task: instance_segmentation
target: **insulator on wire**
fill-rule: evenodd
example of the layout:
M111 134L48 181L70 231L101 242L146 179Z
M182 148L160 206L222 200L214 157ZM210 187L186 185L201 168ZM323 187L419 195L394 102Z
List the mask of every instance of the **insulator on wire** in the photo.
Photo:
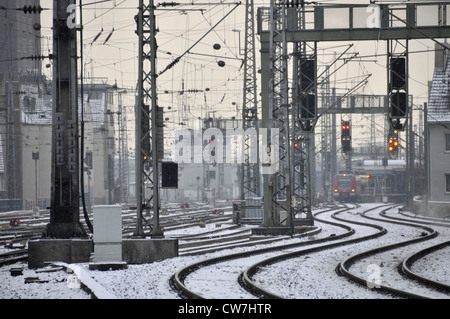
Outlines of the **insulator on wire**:
M26 5L21 8L17 9L23 11L25 14L30 13L37 13L41 14L42 10L43 10L41 6L40 5L36 6L28 6Z

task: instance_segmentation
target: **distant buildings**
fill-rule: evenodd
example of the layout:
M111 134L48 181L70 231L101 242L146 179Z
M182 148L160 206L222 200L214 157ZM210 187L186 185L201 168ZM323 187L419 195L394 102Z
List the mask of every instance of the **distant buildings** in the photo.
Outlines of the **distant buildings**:
M50 206L51 174L52 104L52 83L42 75L41 71L44 51L41 46L40 13L26 13L20 9L26 6L40 6L40 0L0 0L0 174L0 210L29 209L37 205L42 209ZM123 138L127 134L117 119L122 117L117 98L120 93L117 87L105 84L84 85L84 113L85 131L84 138L85 162L84 189L87 195L88 204L106 204L120 202L119 194L124 194L116 189L120 183L114 165L117 156L117 136ZM116 126L120 126L122 135L117 135ZM81 97L79 97L79 111L81 117ZM125 156L125 150L121 149L121 156ZM128 166L123 164L119 170ZM120 163L129 162L124 160Z
M235 162L227 162L226 157L226 147L229 142L227 134L227 129L231 129L238 128L241 124L240 120L228 119L204 118L195 123L195 127L189 130L191 133L189 142L191 154L187 160L178 162L178 189L162 189L161 196L162 201L181 202L204 201L212 202L217 201L229 201L239 198L240 190L239 185L240 181L239 170L239 165ZM207 144L213 140L215 136L206 134L208 128L218 129L216 132L221 132L221 141L216 140L217 148L207 149ZM222 157L218 162L205 160L208 155L204 155L204 152L209 153L218 152ZM177 157L174 153L174 150L171 157ZM200 145L193 146L200 141Z
M52 100L51 89L51 83L41 78L37 82L33 79L22 77L20 83L13 83L16 90L12 104L7 107L14 109L14 123L0 123L2 147L0 153L0 183L0 194L3 199L14 199L17 208L30 209L37 204L42 210L50 206L51 170ZM114 164L116 155L115 128L117 109L116 99L117 89L110 85L100 84L85 85L84 92L84 112L85 132L84 136L85 156L85 167L84 189L87 196L88 205L116 203L116 180ZM11 150L6 147L8 135L13 137L14 143ZM8 163L15 169L6 171ZM14 154L14 161L6 155ZM13 128L12 135L7 130ZM15 183L8 183L11 179Z
M16 9L29 5L38 6L41 2L37 0L0 0L0 45L0 124L1 128L0 135L0 198L13 200L0 202L0 211L4 204L8 207L17 208L21 207L16 199L22 198L22 182L23 178L21 170L16 169L21 161L21 141L23 136L30 136L22 134L21 127L14 124L20 122L21 118L18 108L22 102L30 109L36 108L36 101L32 99L23 101L20 100L21 83L34 83L34 88L37 95L41 94L45 88L45 84L41 82L41 60L34 58L41 54L40 14L26 14L22 11Z

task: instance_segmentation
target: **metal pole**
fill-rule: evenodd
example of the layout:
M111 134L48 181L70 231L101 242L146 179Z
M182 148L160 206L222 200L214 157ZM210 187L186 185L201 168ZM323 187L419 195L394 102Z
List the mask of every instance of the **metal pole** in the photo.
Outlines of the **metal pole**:
M139 48L139 59L138 64L139 68L138 75L138 95L135 108L135 181L136 205L137 215L136 228L134 234L137 237L142 237L144 236L142 220L142 212L143 208L142 201L142 169L141 146L142 134L141 125L142 121L143 87L143 52L142 54L143 46L143 0L139 0L139 7L138 20L137 27L138 25Z
M156 27L154 11L154 1L150 0L149 10L150 16L150 42L151 84L151 117L152 125L151 129L152 135L152 154L153 176L153 224L152 237L159 237L163 236L159 221L159 171L158 150L159 146L157 142L157 137L158 131L157 122L158 108L157 103L156 76L157 78L156 69L156 49L157 49L155 36L156 31Z
M69 25L67 9L76 5L74 0L53 0L53 49L54 53L53 82L53 114L52 137L52 158L50 222L47 226L46 237L62 239L69 238L86 237L86 233L81 226L79 218L79 157L78 113L77 42L76 28Z
M428 109L426 101L424 104L424 154L425 152L424 161L424 173L425 177L424 190L424 210L428 212L429 191L430 187L429 182L430 178L429 177L429 143L428 120L427 111Z

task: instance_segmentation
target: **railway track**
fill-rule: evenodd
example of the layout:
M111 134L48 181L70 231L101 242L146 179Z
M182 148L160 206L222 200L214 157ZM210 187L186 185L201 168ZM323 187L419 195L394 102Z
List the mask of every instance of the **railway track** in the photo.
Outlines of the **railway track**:
M417 228L420 230L420 235L412 239L378 247L355 254L345 259L339 263L336 272L340 275L350 280L359 284L361 288L374 287L377 292L401 298L448 298L448 294L441 294L431 290L420 289L425 283L424 278L418 278L417 274L412 274L408 272L408 267L416 260L425 254L430 253L428 249L404 259L403 263L399 263L399 267L400 273L407 273L410 277L415 276L416 280L420 281L420 285L416 286L411 286L410 282L400 283L395 282L395 276L391 276L383 279L383 285L380 281L376 286L368 280L372 276L363 271L372 268L372 270L377 270L384 275L390 271L388 265L390 263L396 263L389 261L394 253L397 255L405 255L405 252L398 250L403 247L407 248L414 244L428 241L438 236L435 230L422 225L413 224L397 220L396 221L370 217L366 215L369 212L365 212L360 215L375 221ZM264 265L272 264L282 262L281 258L265 262ZM263 265L256 265L249 268L252 273L256 272ZM429 286L435 288L439 285L434 282L428 282ZM440 291L446 292L447 287L441 284ZM387 208L380 213L380 216L386 216ZM441 245L433 246L435 250L439 249L443 246ZM372 256L378 256L378 258L371 260ZM266 296L275 297L269 294L265 295L262 296ZM350 267L354 269L358 271L351 271ZM395 273L397 267L393 267ZM295 257L293 255L284 257ZM445 243L443 245L446 246L449 244ZM394 285L389 284L393 281ZM407 268L402 270L405 266ZM383 255L379 254L386 253Z
M275 263L278 263L289 259L296 258L323 251L356 243L376 238L385 234L386 234L386 230L381 226L360 222L352 221L351 224L368 227L376 229L375 233L364 236L337 242L334 242L329 244L288 253L270 258L266 259L247 268L240 276L240 280L247 290L260 298L269 299L282 299L280 295L274 293L258 284L256 280L253 279L254 275L263 268ZM332 218L347 223L349 221L336 216L344 211L339 211L332 214ZM345 224L338 224L342 227L348 227L352 230L352 234L356 234L354 230ZM328 221L319 219L315 215L315 219L325 223L331 223ZM371 210L376 208L372 208Z
M33 216L31 211L19 211L17 212L8 212L0 214L0 224L4 225L0 230L0 245L6 247L7 245L21 243L26 246L27 241L42 238L42 234L49 220L49 211L41 211L39 217ZM184 228L198 226L199 221L216 222L231 219L229 216L215 216L211 215L212 207L203 207L199 211L198 207L193 207L189 208L175 208L167 209L169 215L163 216L161 224L165 229L171 230ZM26 261L28 257L28 249L15 249L10 251L0 254L0 266L10 264L21 261ZM131 226L134 232L136 212L131 210L127 210L122 213L123 219L123 233L124 237L129 237L133 233L129 230ZM12 217L20 219L20 226L10 226L9 222ZM82 225L88 230L84 222L84 218L81 216ZM150 231L147 229L148 236Z
M325 221L325 223L332 224L345 230L342 234L324 237L313 241L305 241L294 243L257 249L220 256L200 261L182 268L171 277L170 282L172 288L182 297L187 298L199 299L206 298L201 293L195 292L195 288L190 289L185 282L187 277L199 269L224 262L228 262L230 261L268 253L276 253L277 254L284 249L292 249L302 247L313 243L317 244L340 239L353 235L354 231L350 227L336 223ZM311 233L305 233L304 238L313 234ZM347 210L349 208L342 208L341 211Z
M420 283L428 286L448 294L450 294L450 285L436 280L431 279L416 272L412 270L412 267L415 262L437 251L441 250L445 248L450 247L450 241L447 241L440 243L421 250L417 252L412 254L403 260L403 261L399 267L399 272L400 272L409 278L416 280Z
M333 214L333 218L340 221L356 225L375 228L376 232L370 235L325 244L318 246L316 241L306 242L298 246L312 245L311 247L269 257L265 257L259 262L249 267L239 275L238 282L249 292L253 295L259 298L281 298L281 296L266 289L253 280L253 276L260 270L268 267L272 264L279 263L285 260L302 256L308 258L310 254L369 240L369 239L381 236L387 233L386 229L379 225L337 217L343 210ZM199 279L188 280L196 272L201 272L201 269L213 265L217 268L220 263L250 256L264 253L265 249L258 251L240 253L213 258L197 262L180 269L170 280L172 288L177 291L179 295L185 298L210 298L198 291L202 290L197 288L189 288L189 282L198 284ZM356 254L342 261L336 268L337 273L353 282L357 281L364 289L368 289L367 273L363 276L358 276L351 273L349 269L354 266L353 262L365 257L383 250L388 251L398 246L408 246L413 243L426 241L436 236L435 231L428 227L421 225L414 226L424 232L417 238L400 243L366 251L360 254ZM373 291L376 297L380 293L384 294L387 298L397 297L404 298L423 298L423 295L412 293L401 289L397 289L387 286L382 285ZM406 269L410 269L410 265L422 256L432 252L433 248L430 248L413 255L405 259L403 264ZM340 224L341 227L348 227L347 232L333 237L336 239L342 239L355 232L351 227ZM448 247L450 243L446 243L438 246L433 246L435 251L443 246ZM396 223L404 224L404 226L413 227L404 221L396 221ZM380 215L384 216L391 206L387 206ZM410 274L411 270L403 270L410 276L416 276L418 281L417 274ZM434 287L438 286L435 282L427 283ZM319 214L314 215L316 220L320 221ZM446 287L440 287L445 292ZM366 212L364 212L363 216L366 217ZM283 249L279 246L278 250ZM216 277L215 280L221 280Z
M316 259L316 254L328 255L345 246L352 253L343 255L334 265L335 281L345 282L352 288L368 290L368 274L363 271L367 263L378 264L370 259L388 260L382 254L393 254L393 249L404 249L404 252L395 254L401 256L395 268L398 276L413 278L418 284L442 293L441 297L420 293L409 293L401 286L391 287L383 284L369 292L375 297L361 297L366 298L448 298L450 289L446 283L423 275L416 266L425 258L450 247L450 240L438 240L439 227L450 227L446 220L426 220L412 216L404 216L402 212L395 213L395 209L389 209L393 205L381 205L359 213L355 207L344 207L329 209L313 214L318 225L325 224L324 228L309 229L298 239L277 238L279 243L271 243L267 240L259 242L255 239L249 240L251 226L239 227L220 221L221 228L214 229L212 225L215 221L211 220L207 229L198 234L186 234L182 231L177 232L178 227L199 227L198 220L208 216L232 219L228 216L211 216L210 209L205 209L204 216L199 214L189 220L188 216L178 223L180 213L170 212L167 216L167 222L173 222L173 230L164 230L180 240L180 257L214 253L215 257L211 257L206 260L200 260L177 271L169 280L171 288L182 298L225 298L211 289L211 295L201 286L227 286L221 274L228 274L234 283L232 288L238 291L236 297L224 297L231 298L292 298L273 289L270 282L264 282L260 279L266 271L274 271L282 277L284 269L283 262L294 260L301 260L297 264L303 266L303 260L321 263L320 259ZM356 251L357 244L364 248L371 239L386 235L391 224L401 225L406 228L415 228L416 238L374 248ZM16 255L0 256L0 267L3 259L8 263L13 263L23 258L17 249ZM234 253L219 254L214 252L235 247ZM362 237L359 230L363 227L371 230ZM301 268L294 268L296 273L301 274ZM271 269L276 265L283 271ZM414 243L414 250L407 251ZM185 209L181 215L189 215ZM374 211L380 217L373 217ZM383 274L388 270L386 265ZM133 218L133 211L129 215ZM258 245L253 248L249 245ZM246 251L235 252L241 249ZM409 237L409 232L404 237Z
M346 273L347 276L356 282L367 285L367 281L360 276L350 273L349 269L359 261L385 252L398 251L403 248L407 251L403 255L408 253L407 249L411 250L412 245L414 244L414 250L417 250L418 244L433 240L439 236L438 232L434 229L424 225L432 225L450 228L449 224L438 223L433 221L428 221L421 220L416 223L412 223L411 220L388 215L387 210L380 213L381 218L371 217L364 215L363 216L372 220L382 222L387 222L391 224L401 225L418 229L422 232L418 237L383 246L354 255L347 259L341 262L339 266L341 271ZM386 284L379 284L379 289L398 296L408 298L449 298L450 286L426 278L413 272L410 267L413 263L424 256L449 245L448 240L442 243L434 244L430 247L415 252L398 264L397 271L406 277L415 279L419 283L419 287L424 286L430 287L435 291L437 287L444 294L435 294L426 290L422 293L413 293L412 290L417 291L421 290L409 283L410 288L406 289L402 288L398 289L389 283L393 279L386 280ZM377 259L383 259L381 256Z
M28 259L28 249L19 249L15 250L2 253L0 253L0 267L1 267L5 265L13 264L18 262L25 261Z

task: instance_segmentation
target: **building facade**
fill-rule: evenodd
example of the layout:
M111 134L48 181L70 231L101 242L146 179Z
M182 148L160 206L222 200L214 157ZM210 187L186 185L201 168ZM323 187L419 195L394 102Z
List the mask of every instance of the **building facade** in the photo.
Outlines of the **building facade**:
M426 113L428 130L427 134L429 146L428 157L428 187L429 191L428 198L428 208L425 209L425 213L434 216L450 216L450 81L450 65L449 60L450 56L442 48L442 46L436 45L436 54L435 69L431 85L427 115Z
M51 83L41 78L39 86L34 80L27 82L25 77L16 86L18 94L15 95L14 141L13 153L8 151L6 141L2 139L2 147L0 153L0 181L4 181L0 188L3 200L13 200L17 206L13 207L9 204L9 209L32 209L35 205L45 210L50 204L51 178L52 103ZM84 156L84 189L88 205L107 204L115 203L116 186L114 165L116 149L116 134L114 117L117 113L116 88L110 85L102 84L98 85L92 84L84 88ZM12 162L7 158L7 154L14 154L14 170L7 171L5 163ZM9 176L14 177L15 197L8 196L13 192L7 190L12 185L8 182ZM7 136L8 124L2 123L0 127L2 137ZM81 114L81 97L79 103L79 111Z

